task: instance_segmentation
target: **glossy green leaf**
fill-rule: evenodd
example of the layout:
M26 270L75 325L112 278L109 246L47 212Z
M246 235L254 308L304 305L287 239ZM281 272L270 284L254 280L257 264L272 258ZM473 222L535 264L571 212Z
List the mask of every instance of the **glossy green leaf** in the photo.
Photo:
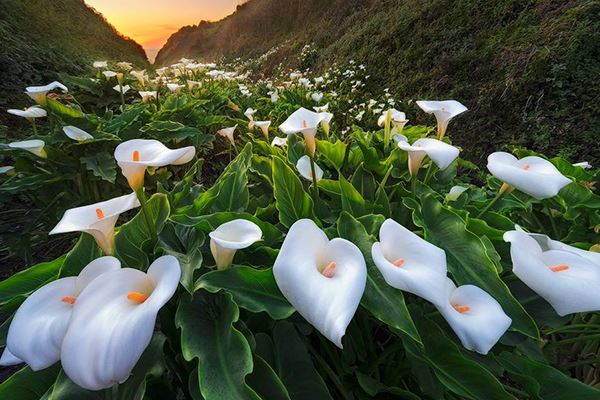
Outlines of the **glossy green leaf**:
M278 157L273 157L273 191L277 208L279 212L279 218L281 223L288 228L295 222L300 219L307 218L311 218L313 213L313 202L309 195L304 191L301 181L288 164Z
M263 400L289 400L290 397L286 388L283 383L269 364L259 356L255 355L253 358L254 362L254 370L247 378L248 383L257 393Z
M81 157L80 160L83 165L97 177L109 182L114 183L116 178L116 163L114 157L106 151L102 152L94 153L90 155Z
M34 372L28 367L23 368L11 376L6 380L0 384L0 399L13 400L40 400L53 384L60 369L60 364L58 363L50 367L40 371Z
M60 269L59 277L73 276L77 276L85 266L98 257L102 256L102 251L97 245L94 238L90 235L86 233L82 233L75 246L67 254L63 264Z
M339 181L340 186L342 206L343 210L357 217L364 216L367 212L366 207L366 203L360 192L358 192L356 188L341 175Z
M0 305L4 305L15 297L29 294L46 283L57 278L61 267L65 260L66 256L62 256L52 261L38 264L19 272L0 282Z

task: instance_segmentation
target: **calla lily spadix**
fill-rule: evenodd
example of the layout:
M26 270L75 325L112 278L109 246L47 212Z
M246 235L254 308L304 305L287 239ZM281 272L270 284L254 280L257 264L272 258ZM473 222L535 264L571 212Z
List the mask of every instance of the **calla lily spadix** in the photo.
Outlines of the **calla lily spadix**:
M498 302L485 291L475 285L465 285L458 287L448 278L446 280L445 301L441 304L435 304L437 308L457 335L465 348L486 355L510 326L512 322L511 318L506 315Z
M74 208L67 210L57 225L48 234L54 234L80 231L85 232L93 236L101 249L108 255L113 254L114 240L114 228L118 218L121 213L128 211L139 206L140 204L135 193L122 196L90 205Z
M81 129L74 126L65 126L64 128L63 126L63 131L69 138L79 142L91 139L93 139L93 136Z
M49 367L59 360L61 345L69 323L73 309L80 295L91 282L102 274L120 269L120 261L113 257L101 257L88 264L77 277L67 277L55 280L41 287L31 294L20 306L11 322L8 332L6 347L0 361L0 365L12 365L25 362L35 371Z
M271 146L276 146L283 147L287 145L287 141L288 139L287 137L283 138L279 137L274 137L274 138L271 143Z
M62 368L71 380L81 387L90 390L101 390L123 382L130 376L132 370L151 340L158 311L166 304L176 291L181 273L180 265L175 257L168 255L156 259L150 266L147 273L135 269L125 268L105 273L92 281L78 298L72 313L70 322L62 343L61 354Z
M380 241L373 244L371 251L372 257L374 262L388 284L395 288L412 293L434 304L442 304L445 300L444 293L445 293L447 269L446 256L444 251L421 238L392 219L387 219L381 226L379 234Z
M456 147L437 139L429 138L420 138L411 145L405 141L398 142L398 147L403 150L408 152L408 165L409 171L412 176L415 176L421 166L423 159L427 156L437 165L440 170L444 170L458 157L460 150Z
M367 273L364 257L358 248L352 243L344 239L336 238L330 241L312 220L302 219L292 225L284 241L273 268L273 273L278 286L285 297L305 319L327 338L342 349L342 339L348 326L356 311L365 288Z
M517 226L515 231L509 231L504 234L504 240L511 243L511 254L514 274L539 295L548 301L559 315L563 316L571 313L596 311L600 310L600 254L586 251L569 246L553 240L544 235L526 233Z
M554 197L560 190L572 181L561 174L558 170L552 163L537 156L530 156L519 159L508 153L504 152L495 152L488 156L488 161L487 168L494 176L512 187L539 200Z
M235 130L236 130L238 125L236 124L235 126L227 128L224 128L216 132L219 136L226 138L230 142L232 146L235 146L234 135Z
M238 219L223 224L209 234L211 239L210 244L210 248L218 269L223 269L231 266L235 254L237 250L243 249L262 239L262 232L259 226L252 222L244 219Z
M313 183L313 178L311 170L310 159L308 155L304 155L297 160L296 166L301 176L307 180ZM321 180L323 176L323 170L315 163L315 173L317 181Z
M145 103L146 103L153 99L156 99L157 95L157 92L155 91L139 91L139 95L142 97L142 101Z
M55 81L45 86L35 86L27 87L25 93L37 103L37 104L44 105L46 104L46 97L47 93L51 91L56 89L60 89L64 93L68 92L68 88L60 82Z
M318 127L325 118L326 118L325 113L316 113L304 108L300 108L288 117L289 118L278 127L284 134L291 135L299 133L303 134L309 155L313 157L316 149L315 137Z
M114 156L123 174L127 179L130 186L133 190L139 190L143 185L144 177L147 167L162 167L168 165L181 165L187 163L192 160L195 155L195 147L189 146L177 149L170 149L157 140L133 139L120 144L115 148Z
M27 151L41 158L46 158L47 156L45 149L44 151L45 142L42 140L33 139L35 140L29 140L14 142L8 144L9 147L15 149L19 149Z
M437 121L437 133L440 140L444 137L449 123L454 117L468 110L463 104L455 100L447 100L443 101L416 101L417 105L424 111L431 114L432 112L435 116Z
M38 106L32 106L23 110L17 109L9 109L6 111L10 114L18 116L23 117L31 121L36 118L46 117L48 113L44 109Z
M254 126L255 126L262 130L261 131L264 137L268 140L269 136L269 128L271 124L271 121L254 121Z

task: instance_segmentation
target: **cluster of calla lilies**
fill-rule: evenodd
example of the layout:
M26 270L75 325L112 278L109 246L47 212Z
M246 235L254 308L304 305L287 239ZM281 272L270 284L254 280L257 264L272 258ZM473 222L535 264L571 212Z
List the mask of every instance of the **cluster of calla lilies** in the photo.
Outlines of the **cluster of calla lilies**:
M144 176L147 168L186 164L195 157L195 147L169 149L159 141L136 139L121 143L114 152L115 159L133 192L107 201L68 210L50 234L80 231L91 234L106 255L89 263L77 277L61 278L38 289L23 302L12 320L0 365L8 365L26 362L34 370L40 370L60 361L66 374L81 387L92 390L104 389L125 381L150 341L158 311L175 294L181 274L179 262L172 255L155 259L146 272L122 267L115 255L115 225L120 214L140 206L145 214ZM367 271L364 255L354 243L342 238L329 239L313 220L300 219L290 227L273 267L275 280L283 295L304 318L329 340L341 348L343 336L359 305L365 289ZM388 285L431 302L456 333L464 347L486 355L511 325L511 319L491 295L475 285L456 286L448 276L445 252L389 218L380 226L379 241L372 245L371 258ZM527 233L517 226L514 231L506 232L503 239L511 243L513 271L524 283L549 302L560 315L600 309L600 255L574 248L539 234ZM378 121L384 132L386 146L393 143L408 154L408 170L415 181L426 157L442 171L458 157L460 150L443 140L450 120L468 109L457 101L417 101L419 108L437 118L437 138L420 138L413 143L401 133L407 121L405 114L394 109L384 112ZM488 157L488 170L504 183L486 210L502 196L516 189L538 199L553 197L570 182L548 161L538 157L526 157L520 160L507 153L497 152ZM296 166L301 176L312 182L314 194L324 171L315 163L316 137L319 127L328 135L333 115L322 106L313 111L301 107L278 127L286 135L302 134L309 154L299 159ZM210 234L210 249L218 270L230 268L237 252L261 240L262 232L258 225L244 218L222 224ZM48 91L58 88L67 92L66 87L56 82L44 87L27 88L27 93L42 106ZM256 110L248 109L244 114L249 121L248 129L259 128L268 141L271 122L255 120ZM33 119L46 115L44 108L32 107L26 111L10 110L14 114ZM72 138L86 138L86 132L68 126L64 132ZM116 77L119 84L114 88L123 94L127 88L123 87L118 73L102 72L106 79ZM236 126L219 131L233 146ZM286 146L286 137L274 137L272 146ZM156 92L139 92L144 100L156 97ZM33 151L27 142L9 146ZM453 188L452 196L460 196L461 188ZM131 73L142 81L145 75ZM94 67L105 68L106 64L100 62ZM151 231L153 222L145 215ZM131 65L120 65L124 69L131 69Z

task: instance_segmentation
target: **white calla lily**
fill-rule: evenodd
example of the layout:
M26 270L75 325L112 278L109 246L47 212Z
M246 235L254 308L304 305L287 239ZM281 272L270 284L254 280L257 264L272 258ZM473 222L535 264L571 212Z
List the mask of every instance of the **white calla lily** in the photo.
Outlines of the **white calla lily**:
M96 68L106 68L108 66L108 62L106 61L94 61L93 63L93 67Z
M14 166L0 166L0 174L10 174L15 168Z
M301 176L307 180L313 183L313 178L311 170L310 159L308 155L304 155L297 160L296 166ZM317 182L323 178L323 171L315 162L315 173Z
M95 138L90 134L81 129L74 126L65 126L64 128L63 126L63 131L69 138L79 142Z
M261 131L264 137L268 140L269 136L269 128L271 124L271 121L254 121L254 126L255 126L262 130Z
M21 305L15 314L8 331L7 345L0 361L0 365L12 365L25 362L35 371L49 367L59 360L61 345L69 323L72 311L80 295L89 284L101 274L120 269L120 261L113 257L101 257L88 264L77 277L67 277L55 280L41 287L31 294Z
M155 91L139 91L139 95L142 97L142 101L145 103L157 98L157 92Z
M371 251L373 261L389 285L395 288L412 293L434 304L443 304L446 284L447 267L445 251L421 238L392 219L387 219L380 228L379 237L380 241L373 244Z
M592 166L589 162L586 161L582 162L574 163L573 166L578 167L580 167L584 169L591 169L592 167Z
M169 83L165 86L167 86L168 90L175 93L179 93L184 86L180 84L174 83Z
M224 128L216 132L219 136L226 138L230 142L232 146L235 146L234 133L238 126L237 123L234 127Z
M195 88L199 88L202 87L202 83L198 81L188 80L187 81L188 88L190 91Z
M143 86L145 85L145 82L147 78L144 71L134 71L136 70L132 71L131 70L130 74L135 77L140 85Z
M244 111L244 116L250 121L254 121L254 117L253 117L257 110L251 108L247 108L245 112Z
M271 146L276 146L283 147L287 145L287 141L288 139L287 137L283 138L279 137L274 137L274 138L271 143Z
M390 112L390 120L394 127L396 129L401 132L408 121L406 118L406 114L393 108L388 111L385 111L378 119L378 127L384 127L388 112Z
M446 194L445 198L446 202L452 201L456 201L461 195L463 193L469 189L467 187L459 186L453 186L450 190L448 194Z
M217 229L208 234L211 239L210 244L211 253L216 262L218 269L223 269L228 267L232 264L233 258L237 250L243 249L262 239L262 232L259 226L249 220L241 219L236 219L220 225Z
M322 113L316 113L302 107L290 115L278 128L286 135L291 135L299 133L303 134L309 155L313 157L316 149L315 137L318 127L326 116Z
M117 85L113 87L113 90L117 91L117 92L125 94L126 93L131 89L129 85L121 86L122 85Z
M365 288L367 274L365 260L359 249L352 243L344 239L336 238L330 241L322 230L311 220L302 219L292 225L284 241L273 268L273 273L278 286L285 297L305 319L327 338L342 349L342 339L348 326L356 311Z
M132 63L128 62L119 62L115 65L117 65L117 67L123 70L127 71L132 69L133 68Z
M135 193L122 196L90 205L74 208L67 210L59 222L48 234L66 233L79 231L88 233L94 237L98 245L107 255L112 255L114 248L114 228L118 218L121 213L128 211L139 206L140 204Z
M316 106L312 108L316 111L314 112L321 113L328 112L329 108L329 103L326 104L322 106Z
M514 274L536 293L548 301L559 315L563 316L571 313L596 311L600 310L600 253L589 252L569 246L553 240L544 235L526 233L517 226L515 231L509 231L504 234L504 240L511 243L511 254Z
M456 116L468 110L463 104L455 100L447 100L443 101L416 101L417 105L424 111L429 114L433 113L435 115L437 122L438 139L442 139L446 132L449 122Z
M117 72L112 71L108 70L104 71L102 73L106 78L107 80L113 77L115 77L117 76Z
M33 139L35 140L29 140L14 142L8 144L9 147L15 149L19 149L27 151L41 158L46 158L47 156L45 149L44 151L45 142L42 140Z
M127 179L130 186L133 190L140 189L143 185L144 177L147 167L162 167L168 165L181 165L187 163L193 159L196 150L194 146L189 146L177 149L170 149L157 140L133 139L120 144L115 148L114 156L123 174Z
M315 92L311 94L311 96L312 100L316 102L316 103L320 103L324 96L322 92Z
M421 166L423 159L427 156L437 165L440 170L444 170L458 157L460 150L456 147L437 139L429 138L420 138L411 145L405 141L398 142L398 147L403 150L408 152L408 166L410 174L414 176L418 171Z
M536 156L531 156L525 157L519 160L514 156L505 152L495 152L488 156L488 162L487 167L490 173L510 186L539 200L547 198L554 197L560 190L572 181L560 173L560 172L551 162Z
M158 311L166 304L176 291L181 273L180 265L175 257L167 255L156 259L148 269L147 273L135 269L125 268L103 274L91 282L77 300L67 331L62 342L61 355L62 368L73 382L87 390L101 390L123 382L129 377L133 368L151 340Z
M36 118L46 117L47 115L46 110L38 106L32 106L23 110L15 109L9 109L6 111L10 114L18 116L23 117L31 121Z
M330 129L330 124L333 117L333 114L328 112L320 112L319 114L322 118L321 122L321 126L323 130L326 135L329 135Z
M51 91L56 89L60 89L64 93L68 92L68 88L64 85L57 81L56 81L44 86L35 86L27 87L25 93L31 98L39 105L46 105L46 99L47 93Z
M499 303L485 291L475 285L465 285L458 287L448 278L446 278L445 303L435 305L457 335L465 348L486 355L511 325L512 321L505 313Z

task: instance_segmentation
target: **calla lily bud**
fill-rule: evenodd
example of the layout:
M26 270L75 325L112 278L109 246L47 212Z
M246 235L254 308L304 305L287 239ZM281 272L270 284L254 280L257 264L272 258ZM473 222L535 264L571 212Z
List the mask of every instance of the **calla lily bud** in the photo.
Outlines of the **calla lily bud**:
M548 301L560 316L564 316L570 313L600 311L600 254L579 249L551 239L545 235L525 233L518 225L516 230L504 233L504 241L511 243L511 254L514 274L539 295Z
M130 186L134 191L140 189L143 185L145 172L148 167L162 167L168 165L181 165L187 163L192 160L195 155L195 147L191 146L175 149L169 149L157 140L135 139L120 143L115 150L114 156L123 174L127 179Z
M361 251L352 243L344 239L336 238L330 241L324 232L311 220L302 219L292 225L284 241L273 268L273 273L278 286L283 294L302 316L322 334L340 348L342 348L342 338L357 309L365 289L367 273L365 261Z
M443 101L416 101L417 105L424 111L429 114L433 113L435 115L437 122L438 139L442 139L445 135L449 122L456 116L468 110L466 107L456 100L447 100Z
M8 144L9 147L15 149L19 149L27 151L41 158L47 158L47 154L45 150L44 151L45 142L41 140L24 140L26 141L13 142Z
M74 126L65 126L64 128L63 126L63 131L69 138L74 140L80 142L87 140L93 139L93 136L83 130L78 128Z
M453 186L445 197L446 202L455 201L461 196L461 194L468 190L468 188L467 187L459 186Z
M243 249L248 247L257 241L261 240L262 234L261 228L253 222L243 219L238 219L223 224L209 234L210 240L210 248L218 269L223 269L228 268L232 264L234 256L237 250Z
M526 157L520 160L508 153L504 152L495 152L488 157L488 170L497 178L520 191L540 200L556 196L560 190L572 181L561 174L555 166L550 162L539 157L533 156Z
M13 365L25 362L35 371L46 368L57 362L60 358L61 345L69 323L73 309L80 295L90 283L102 274L117 270L121 267L119 260L113 257L101 257L88 264L77 277L67 277L55 280L41 287L31 294L21 305L15 314L8 331L7 344L0 361L0 365Z
M398 147L403 150L408 152L408 166L410 174L413 176L417 174L421 166L423 159L427 156L437 165L440 170L444 170L458 157L460 150L456 147L439 140L430 138L420 138L411 145L405 141L398 142Z

